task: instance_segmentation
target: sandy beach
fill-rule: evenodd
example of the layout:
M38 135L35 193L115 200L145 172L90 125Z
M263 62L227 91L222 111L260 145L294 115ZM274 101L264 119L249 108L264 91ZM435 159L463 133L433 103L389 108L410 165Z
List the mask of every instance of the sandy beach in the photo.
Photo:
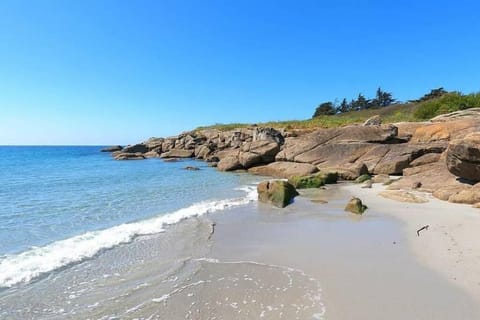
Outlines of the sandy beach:
M478 243L475 239L476 209L430 199L428 203L418 204L400 203L376 195L386 187L377 184L371 189L362 189L360 184L340 183L321 189L305 189L287 208L279 209L267 204L256 202L199 217L189 218L168 228L164 233L138 237L134 241L103 252L78 264L58 270L30 284L0 295L0 310L15 319L296 319L478 319L480 315ZM342 210L352 195L360 197L369 208L363 216L353 215ZM429 228L417 236L416 229L428 224Z

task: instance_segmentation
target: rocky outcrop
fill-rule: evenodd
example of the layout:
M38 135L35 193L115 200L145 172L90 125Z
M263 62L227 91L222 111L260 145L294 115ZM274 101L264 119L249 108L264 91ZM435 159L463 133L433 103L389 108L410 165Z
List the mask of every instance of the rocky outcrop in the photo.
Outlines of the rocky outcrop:
M373 175L372 183L387 183L389 190L398 190L389 194L397 194L414 190L433 193L436 198L453 202L480 204L479 190L472 185L480 180L480 109L470 109L437 117L427 122L402 122L391 125L382 124L378 116L367 120L364 124L325 129L300 129L289 131L255 126L224 131L213 129L200 130L182 133L178 136L163 138L151 138L141 143L127 146L122 149L116 148L109 150L115 159L128 160L161 157L165 159L190 158L194 157L205 161L223 171L246 169L251 173L289 179L293 182L292 177L302 177L305 185L310 185L311 180L319 176L318 172L336 172L339 179L354 180L363 175ZM390 175L404 176L400 179L390 179Z
M480 181L480 131L466 135L463 139L457 139L450 142L447 152L446 159L448 170L453 174L461 178L476 182Z
M280 208L283 208L290 204L297 195L299 195L294 186L286 181L280 180L263 181L257 185L257 189L259 201L263 202L270 203Z

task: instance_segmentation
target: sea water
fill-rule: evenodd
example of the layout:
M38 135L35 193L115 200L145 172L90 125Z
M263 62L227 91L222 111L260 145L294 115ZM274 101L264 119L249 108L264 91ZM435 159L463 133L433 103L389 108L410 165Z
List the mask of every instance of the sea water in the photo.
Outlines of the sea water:
M256 179L247 175L218 172L201 161L187 160L175 162L165 162L159 159L152 159L137 161L116 161L107 153L100 153L100 146L1 146L0 151L0 288L7 288L27 284L40 276L69 265L91 258L102 250L128 243L138 236L162 232L165 227L190 217L245 204L255 200L254 184ZM197 171L185 170L185 166L196 166L201 169Z

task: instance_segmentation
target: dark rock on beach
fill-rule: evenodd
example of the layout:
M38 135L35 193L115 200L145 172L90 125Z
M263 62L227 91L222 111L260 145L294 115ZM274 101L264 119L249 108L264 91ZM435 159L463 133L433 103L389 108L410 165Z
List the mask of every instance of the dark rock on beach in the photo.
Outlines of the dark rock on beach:
M264 181L257 185L257 189L259 201L263 202L270 203L280 208L283 208L290 204L297 195L299 195L294 186L287 182L282 180L272 180L270 181Z

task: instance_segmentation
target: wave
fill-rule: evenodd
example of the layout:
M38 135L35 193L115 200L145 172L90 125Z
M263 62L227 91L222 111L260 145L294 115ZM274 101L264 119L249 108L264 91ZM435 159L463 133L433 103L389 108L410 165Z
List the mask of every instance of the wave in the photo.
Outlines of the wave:
M36 247L16 255L7 255L0 260L0 287L11 287L22 282L26 283L42 274L49 272L69 264L81 261L92 257L101 250L111 248L118 245L130 242L138 236L163 232L165 226L177 223L190 217L199 216L237 206L244 205L256 200L256 191L254 186L246 186L237 189L247 192L244 197L220 200L199 202L171 213L165 214L137 222L123 224L103 230L89 232L63 240L57 241L43 247Z

